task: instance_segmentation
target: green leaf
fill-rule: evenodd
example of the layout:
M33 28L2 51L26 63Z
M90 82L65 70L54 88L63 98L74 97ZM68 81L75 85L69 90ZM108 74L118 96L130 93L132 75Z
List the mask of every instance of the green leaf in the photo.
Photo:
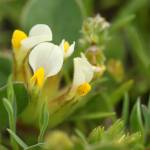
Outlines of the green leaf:
M104 133L104 127L99 126L95 128L94 128L90 134L89 139L90 142L92 143L99 142L101 139Z
M149 111L145 105L142 105L142 109L144 120L144 135L145 139L149 136L150 122L150 109Z
M135 132L137 131L141 131L142 135L144 132L143 123L142 119L141 108L140 103L140 99L138 98L136 103L133 108L131 112L130 120L131 130Z
M39 121L40 128L40 133L38 139L39 142L42 142L43 141L43 137L46 130L48 126L49 120L49 114L48 107L47 103L44 103L42 109L41 113L40 114L40 123Z
M29 99L29 95L27 89L24 84L20 82L21 83L17 82L15 83L14 84L14 90L16 99L17 107L17 111L18 115L24 110L28 103Z
M3 98L3 102L6 110L8 114L9 122L9 126L11 130L15 133L16 131L16 111L14 109L16 108L13 108L13 104L12 101L9 100L5 98ZM12 136L10 139L12 147L12 148L17 150L18 149L18 145L16 143L13 139Z
M7 87L7 97L8 99L11 103L12 105L15 99L14 91L13 86L12 80L12 76L10 76L8 80Z
M123 106L122 114L122 118L124 122L125 125L127 125L128 118L129 116L129 97L127 93L126 93L124 97Z
M29 147L21 140L23 139L19 139L21 138L17 136L12 130L8 129L7 129L10 134L14 139L23 149L27 149Z
M130 45L132 48L132 53L134 57L134 58L138 64L139 64L144 68L142 69L146 68L148 69L149 64L150 66L149 56L147 52L145 50L145 46L142 40L143 40L138 32L138 30L133 26L129 26L126 28L126 32L128 37L128 41ZM143 69L142 72L143 74Z
M23 83L13 83L14 91L17 107L17 113L18 115L24 110L28 103L29 97L27 90L24 85ZM8 123L8 116L7 112L4 107L3 103L2 99L3 101L3 98L7 98L7 85L1 88L0 89L0 129L1 129L5 128Z
M2 86L6 84L7 82L8 76L10 75L11 71L11 66L12 68L11 64L11 60L6 57L2 56L0 56L0 86Z
M29 146L25 143L24 142L21 138L16 135L12 130L8 129L7 130L9 133L18 144L25 150L34 149L32 148L40 147L44 145L44 143L39 143Z
M15 123L16 123L15 120L13 109L11 103L8 99L4 98L3 97L3 102L7 112L8 113L9 123L11 130L15 131L16 130Z
M69 1L63 0L30 0L32 1L28 1L23 11L22 18L22 26L27 30L28 30L34 25L40 23L48 24L51 28L53 32L54 41L59 42L64 38L70 41L76 40L79 36L80 31L82 22L82 12L76 0L67 0Z
M84 145L88 145L88 143L85 136L84 135L80 130L76 129L75 131L79 138L80 138Z
M145 124L145 128L148 128L149 130L150 126L150 112L145 105L142 105L143 116L144 118Z
M105 134L105 136L113 140L116 138L117 140L117 138L122 136L123 134L124 126L124 122L122 120L118 120L111 126L110 127Z
M31 150L29 149L33 150L33 148L41 147L46 143L37 143L37 144L30 146L24 149L25 150Z
M120 9L122 10L118 12L118 17L117 18L118 20L125 16L138 12L136 11L138 10L147 5L148 5L148 2L150 1L146 0L132 0L129 2L125 4L127 5L122 6L125 8Z
M115 112L96 112L87 114L83 115L79 115L73 116L72 115L71 120L87 120L100 119L110 117L115 115Z
M136 15L132 14L127 16L126 16L118 20L114 21L110 29L110 30L112 33L117 31L115 30L117 30L123 27L127 27L125 26L127 25L132 21L134 20L135 16Z
M124 83L110 95L110 101L112 105L113 105L117 104L120 99L121 99L124 94L125 93L129 91L133 84L133 80L130 80Z

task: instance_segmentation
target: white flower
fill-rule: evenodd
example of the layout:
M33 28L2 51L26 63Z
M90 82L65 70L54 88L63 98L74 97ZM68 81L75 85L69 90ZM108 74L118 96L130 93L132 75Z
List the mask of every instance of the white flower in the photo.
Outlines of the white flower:
M94 73L99 73L103 74L103 73L106 69L105 65L97 65L99 66L92 65L90 64L92 68ZM87 60L87 59L83 53L81 53L81 57L85 60Z
M74 51L75 46L75 42L74 42L70 45L67 41L63 40L62 41L60 45L61 49L62 48L64 55L65 58L71 56Z
M74 58L74 72L73 85L73 89L76 89L77 93L81 96L83 96L87 94L91 89L91 87L89 83L92 80L94 73L93 67L88 61L84 55L85 54L81 54L81 57Z
M29 32L29 33L28 37L22 40L21 43L21 47L23 50L27 50L32 48L38 44L44 42L51 41L52 39L52 32L48 25L44 24L38 24L34 26L33 26Z
M62 51L60 47L51 43L45 42L40 44L39 44L35 47L33 49L29 55L29 63L31 67L33 70L34 74L31 80L37 83L37 84L40 88L43 84L44 80L48 77L56 75L61 69L63 64L63 55Z

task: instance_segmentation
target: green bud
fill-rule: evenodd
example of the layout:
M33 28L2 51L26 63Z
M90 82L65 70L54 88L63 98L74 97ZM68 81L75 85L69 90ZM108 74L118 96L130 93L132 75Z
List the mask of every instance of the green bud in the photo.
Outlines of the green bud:
M119 60L110 59L108 62L107 67L108 72L111 74L116 81L120 82L124 79L125 73L124 72L124 68L122 62Z
M96 46L92 46L88 48L86 54L86 56L92 65L97 65L95 66L99 65L103 65L105 60L105 57L103 52L102 49Z
M73 148L73 144L71 140L67 134L61 131L55 131L51 132L51 133L47 135L45 142L46 144L46 148L49 150L71 150Z

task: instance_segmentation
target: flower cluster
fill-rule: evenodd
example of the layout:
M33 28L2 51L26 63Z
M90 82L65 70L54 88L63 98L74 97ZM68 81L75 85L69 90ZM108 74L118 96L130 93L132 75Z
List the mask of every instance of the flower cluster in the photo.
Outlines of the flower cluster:
M75 49L75 41L71 44L67 41L63 39L58 45L52 42L52 32L49 26L44 24L37 24L31 28L28 35L24 32L19 30L15 30L12 36L13 56L14 62L13 73L13 77L15 81L22 81L26 86L29 92L30 98L28 105L21 115L21 120L25 123L31 124L37 122L40 118L40 114L42 110L43 105L46 103L49 113L51 117L49 121L49 126L54 126L62 121L73 112L74 108L79 107L75 104L82 100L82 97L86 96L90 92L92 88L91 83L92 79L97 78L96 74L102 74L105 69L104 65L97 65L97 63L93 64L84 53L81 53L80 56L73 58L73 78L71 86L70 82L60 88L58 87L62 86L60 81L64 78L64 71L63 67L65 62L68 57L72 55Z
M27 64L29 64L31 69L33 73L31 73L30 81L27 82L29 87L37 87L41 90L47 78L57 75L60 71L62 69L63 63L65 59L73 54L75 47L75 42L73 42L70 46L69 42L63 39L60 45L55 45L57 44L52 43L52 32L49 26L44 24L38 24L34 26L33 26L30 31L28 35L22 31L18 30L15 30L12 37L12 44L14 52L14 56L15 60L18 64L23 64L27 59ZM91 90L90 81L92 80L94 73L95 72L99 71L100 67L96 67L91 65L86 58L82 52L81 57L78 57L74 58L74 74L72 87L70 91L75 94L80 96L84 96L85 95Z

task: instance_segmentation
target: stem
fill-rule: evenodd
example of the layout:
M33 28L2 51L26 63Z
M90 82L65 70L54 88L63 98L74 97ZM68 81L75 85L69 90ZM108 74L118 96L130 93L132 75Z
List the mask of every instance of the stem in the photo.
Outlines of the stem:
M41 142L43 142L43 138L44 136L45 130L40 130L40 134L39 135L38 140L39 144Z

